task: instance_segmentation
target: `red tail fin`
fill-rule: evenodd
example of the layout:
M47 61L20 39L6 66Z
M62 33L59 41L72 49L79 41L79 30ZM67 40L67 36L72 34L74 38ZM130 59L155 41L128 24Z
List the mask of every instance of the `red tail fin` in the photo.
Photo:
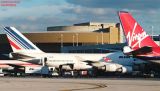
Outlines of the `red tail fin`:
M143 29L136 21L132 16L130 13L121 11L119 12L119 16L123 30L127 40L128 44L132 49L133 50L135 50L141 48L145 46L154 47L158 47L158 45L152 40L150 36L146 34L146 33Z

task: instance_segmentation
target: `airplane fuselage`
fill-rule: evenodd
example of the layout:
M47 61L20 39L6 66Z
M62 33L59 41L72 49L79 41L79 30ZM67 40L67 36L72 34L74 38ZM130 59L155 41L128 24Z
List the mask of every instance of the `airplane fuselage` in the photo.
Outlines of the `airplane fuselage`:
M82 61L82 64L86 65L85 61L99 62L110 63L115 63L127 66L131 66L136 63L143 63L144 61L139 59L133 58L134 57L124 55L123 52L113 52L115 53L99 54L94 54L82 53L84 54L80 53L36 53L22 54L25 55L30 56L38 59L42 59L46 58L47 59L46 63L50 66L59 67L59 65L68 64L80 64ZM111 59L109 60L103 60L106 58Z

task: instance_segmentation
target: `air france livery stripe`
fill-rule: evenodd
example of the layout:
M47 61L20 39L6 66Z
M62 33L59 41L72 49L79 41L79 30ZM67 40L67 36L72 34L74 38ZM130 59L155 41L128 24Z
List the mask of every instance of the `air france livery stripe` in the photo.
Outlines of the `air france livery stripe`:
M12 41L8 38L9 41L13 47L17 49L22 49L18 46Z
M10 41L12 39L20 45L21 45L21 47L25 49L29 49L29 47L28 47L20 40L18 40L20 39L16 37L18 36L13 35L10 30L6 29L4 30L6 31L8 36L9 36L10 39L11 37Z
M7 32L7 36L10 42L11 40L13 43L13 41L18 43L14 43L16 46L17 44L21 46L21 48L25 48L26 50L26 47L19 42L21 41L18 41L15 39L16 37L15 38L11 36L13 35Z
M24 49L36 49L31 45L19 35L9 27L6 27L4 28L7 33L11 38L15 40L15 42L16 42L21 45ZM14 42L14 44L15 44L15 43Z

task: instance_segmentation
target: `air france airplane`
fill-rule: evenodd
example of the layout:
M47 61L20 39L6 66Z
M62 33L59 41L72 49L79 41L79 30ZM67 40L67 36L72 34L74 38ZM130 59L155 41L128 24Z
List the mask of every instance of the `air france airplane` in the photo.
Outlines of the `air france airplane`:
M128 73L133 71L132 66L136 63L144 63L144 61L139 59L136 59L132 57L124 55L123 52L119 52L104 54L86 54L68 53L46 53L42 51L29 40L16 29L17 28L11 27L5 27L4 29L6 33L7 37L13 51L13 52L10 53L10 57L16 59L29 62L41 64L50 66L55 67L59 69L74 70L86 70L91 69L94 67L98 67L96 68L101 69L107 72L117 72Z

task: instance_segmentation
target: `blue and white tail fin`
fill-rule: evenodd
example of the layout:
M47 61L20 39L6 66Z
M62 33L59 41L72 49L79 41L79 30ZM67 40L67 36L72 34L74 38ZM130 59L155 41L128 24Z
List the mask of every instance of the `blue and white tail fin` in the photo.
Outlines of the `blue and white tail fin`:
M29 40L21 33L15 28L13 27L4 27L4 29L6 33L8 40L12 48L13 52L22 52L26 53L27 51L27 53L31 52L42 53L42 51L37 47Z

